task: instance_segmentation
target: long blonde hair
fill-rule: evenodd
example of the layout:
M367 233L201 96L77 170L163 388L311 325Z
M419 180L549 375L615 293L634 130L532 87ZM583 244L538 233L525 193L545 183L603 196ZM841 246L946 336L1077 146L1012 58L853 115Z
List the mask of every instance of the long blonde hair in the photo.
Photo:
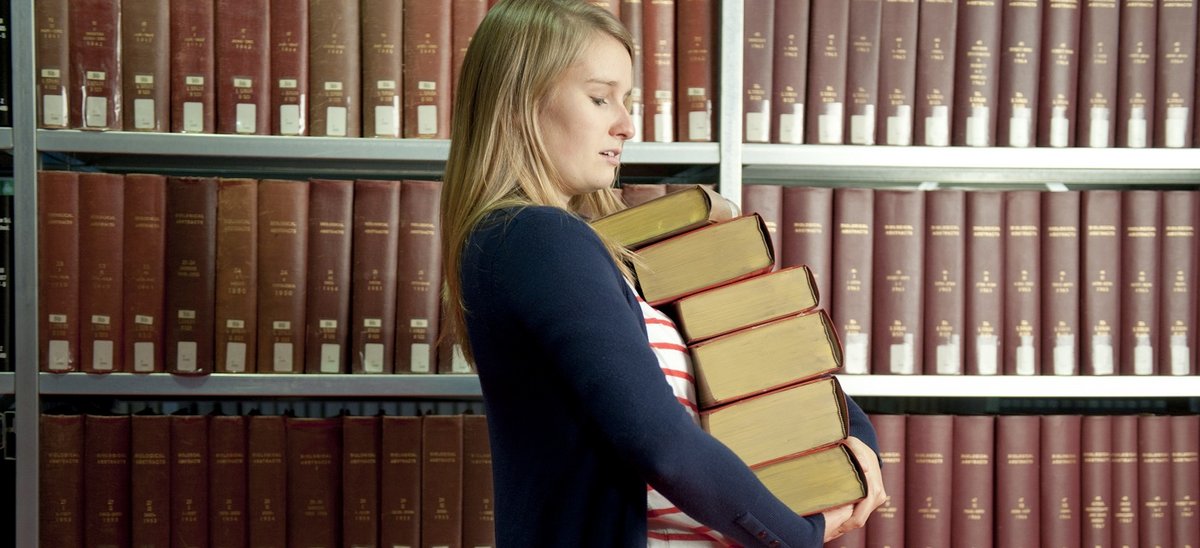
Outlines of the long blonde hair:
M632 39L622 24L607 11L580 0L502 0L489 11L471 40L455 90L450 150L441 195L442 252L445 283L443 336L461 334L458 338L468 359L473 355L466 334L460 268L463 249L473 229L489 212L503 208L537 205L569 206L559 202L560 179L549 156L537 120L538 113L553 86L596 36L612 36L632 53ZM603 216L624 207L611 189L604 189L571 199L570 209L584 208ZM628 276L627 251L601 237L618 267Z

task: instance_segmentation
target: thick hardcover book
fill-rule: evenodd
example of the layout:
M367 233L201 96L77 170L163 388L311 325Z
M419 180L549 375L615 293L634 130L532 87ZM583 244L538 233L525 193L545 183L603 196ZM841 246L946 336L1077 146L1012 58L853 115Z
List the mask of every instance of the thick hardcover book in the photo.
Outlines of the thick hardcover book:
M758 215L745 215L723 222L714 224L679 235L643 248L639 252L640 261L634 265L638 288L647 302L654 306L672 301L694 293L770 271L774 263L773 249L765 225Z
M716 9L719 4L710 0L676 0L676 45L678 51L675 89L678 97L679 114L676 123L676 140L682 142L708 142L713 140L713 106L716 94L716 38L715 25L717 20Z
M701 427L727 446L748 465L754 466L834 443L845 438L848 433L848 420L845 396L836 377L823 376L814 380L791 385L774 391L741 398L711 409L712 403L702 403Z
M1038 546L1040 529L1040 417L1035 415L1020 416L1019 415L997 416L996 423L996 455L995 476L996 488L995 509L996 541L997 546Z
M965 284L966 236L966 194L963 190L947 190L926 193L926 222L923 228L925 243L923 291L924 295L923 327L925 335L923 373L928 374L960 375L964 373L965 303L967 288Z
M1028 190L1011 190L1004 193L1005 226L1003 244L1005 248L1004 266L1005 270L1004 301L1004 332L1002 336L1005 357L1002 373L1012 375L1036 375L1041 373L1042 359L1041 322L1043 321L1040 290L1042 261L1041 248L1041 192Z
M208 429L208 417L201 415L171 415L170 496L170 529L173 546L208 546L210 537L209 488L210 475L209 468L210 463Z
M923 374L923 307L925 239L922 228L926 226L925 193L905 190L876 190L874 202L874 243L875 265L873 269L873 326L874 340L871 372L875 374Z
M348 348L350 328L351 260L353 216L353 181L313 179L309 182L308 254L307 266L309 290L307 294L306 311L305 371L309 373L347 373Z
M1153 375L1157 373L1158 353L1163 350L1157 347L1159 340L1161 250L1162 246L1161 227L1161 193L1154 190L1135 190L1122 192L1122 220L1121 251L1122 255L1121 296L1121 375Z
M165 365L168 372L179 374L206 374L212 371L213 364L215 316L215 267L216 257L218 185L216 178L191 178L169 177L167 181L167 199L166 240L170 243L166 251Z
M341 494L342 490L342 447L341 421L337 419L295 418L286 418L287 439L287 477L304 479L289 482L287 496L288 546L337 546L342 536Z
M849 109L845 121L845 135L847 144L871 145L876 143L876 114L878 109L880 56L881 0L850 0L849 24L847 30L848 39L845 93Z
M952 475L956 464L954 445L954 415L910 415L907 420L907 430L905 471L906 487L906 517L905 528L906 546L951 546L952 518L955 513L953 503Z
M342 501L343 547L372 547L378 545L380 480L379 476L380 444L380 416L350 416L342 416Z
M451 40L452 50L451 75L451 97L453 97L459 81L459 77L466 53L472 39L488 9L487 0L452 0L451 10L452 20ZM608 2L611 6L604 6L607 8L616 7L615 0Z
M887 497L882 505L877 508L868 521L866 527L869 547L905 546L906 466L906 431L907 415L887 415L873 414L869 417L878 434L879 457L883 467L887 468L888 472L883 474L884 487Z
M778 185L755 184L749 184L742 187L742 213L747 214L756 213L762 218L767 228L776 259L776 271L783 260L781 255L782 245L781 239L782 213L782 199L783 187Z
M171 131L187 133L213 133L215 129L215 106L216 93L215 70L215 19L214 2L198 2L186 0L170 0L170 36L171 70L170 86L171 100Z
M80 366L83 371L97 373L123 371L123 301L124 181L123 175L96 173L84 173L79 176L79 257L80 279L79 307L80 327Z
M1120 352L1121 301L1122 287L1121 281L1122 199L1121 190L1090 190L1082 193L1080 223L1083 237L1081 255L1081 323L1080 340L1082 373L1089 375L1111 375L1116 373Z
M439 215L441 190L441 182L405 180L401 185L398 237L398 267L396 271L396 337L394 373L435 374L437 367L435 355L440 323L442 278L441 267L441 224Z
M42 546L80 547L84 544L84 417L80 415L50 415L44 414L40 416L38 457L39 461L39 538Z
M130 131L165 132L169 130L170 98L170 0L121 0L121 23L122 103L123 130Z
M873 259L874 207L874 190L867 188L842 187L834 190L832 235L834 251L831 288L833 319L844 347L844 374L867 374L871 372L872 286Z
M360 5L356 0L309 0L309 84L308 109L309 135L325 137L360 137L361 92L360 79Z
M419 546L421 529L422 423L421 417L383 416L381 420L380 501L380 545L385 546Z
M9 33L12 21L11 12L11 4L0 5L0 127L12 127L12 121L12 63L13 59L12 50L13 41ZM10 519L9 523L15 523L15 512ZM9 466L15 466L11 462Z
M227 134L252 134L267 135L271 134L270 83L270 58L271 54L269 0L216 0L215 28L217 132Z
M38 128L67 128L70 123L68 104L72 88L70 55L69 0L42 0L34 3L36 36L35 43L36 80L37 84L36 106L38 113L37 124Z
M1117 0L1083 0L1081 8L1078 87L1078 128L1076 138L1080 146L1093 147L1115 147L1119 57L1118 53L1119 31L1119 13Z
M86 484L84 514L86 545L91 546L127 546L130 541L130 421L129 415L106 416L86 415L84 429L84 480Z
M714 191L701 185L691 185L686 189L671 193L668 198L664 185L626 185L622 196L629 197L633 194L632 189L636 187L638 193L653 194L660 199L650 198L626 209L592 221L594 228L616 243L631 249L636 249L672 236L719 221L729 220L739 214L738 206Z
M1080 510L1082 546L1109 546L1112 540L1112 530L1114 503L1113 494L1113 417L1104 415L1083 416L1081 421Z
M956 45L958 18L958 0L921 0L919 11L917 58L916 65L914 135L916 144L926 146L948 146L951 142L951 132L955 99L955 81Z
M13 179L0 179L0 314L4 314L0 319L0 371L14 371L14 356L12 344L15 338L15 286L13 277L14 261L14 233L12 223L14 212Z
M985 147L994 145L999 106L999 70L1001 58L1001 29L1002 17L1001 0L979 0L960 4L958 12L958 29L956 53L952 143L956 146L968 146Z
M1081 217L1080 194L1076 191L1046 192L1041 194L1041 210L1043 229L1041 233L1041 337L1043 373L1058 375L1079 375L1080 291L1081 278L1080 249L1080 221Z
M1045 546L1080 546L1081 530L1084 525L1081 492L1081 415L1047 415L1042 417L1040 448L1041 469L1040 473L1041 539Z
M309 0L270 0L270 77L271 95L270 104L273 135L307 135L309 130L307 105L309 100Z
M492 477L492 456L488 434L487 417L482 415L463 415L463 534L462 543L464 547L482 548L495 546L494 513L494 491Z
M463 518L462 508L463 468L463 417L459 415L447 416L429 415L422 418L421 499L421 532L422 544L428 546L461 546Z
M248 454L246 416L214 416L209 419L209 470L210 478L209 493L210 539L212 547L235 547L246 546L247 532L248 473L247 460Z
M879 114L875 133L880 144L905 146L913 144L913 110L915 98L914 93L917 75L919 6L916 0L883 0L881 21L878 93Z
M1137 546L1139 541L1139 511L1140 503L1139 494L1138 437L1139 417L1135 415L1112 415L1111 473L1112 497L1109 507L1112 518L1112 546Z
M130 416L130 459L129 463L130 497L131 546L142 548L170 548L170 496L171 417L164 415L139 415Z
M79 95L71 98L70 115L72 128L96 130L122 130L121 103L122 80L121 76L120 29L121 8L119 0L71 0L69 9L70 29L69 33L71 74L70 79Z
M1162 195L1161 304L1159 351L1157 373L1163 375L1192 375L1195 371L1197 290L1196 282L1197 270L1197 194L1191 191L1167 190Z
M621 192L620 196L624 202L629 208L633 208L647 202L665 196L668 192L665 184L657 183L624 183L620 188Z
M39 171L37 188L39 208L38 215L38 301L39 367L42 371L65 372L79 369L79 302L80 288L79 251L80 215L77 172Z
M351 348L353 373L389 373L393 371L394 355L398 253L399 210L401 181L355 181L354 193L351 284Z
M684 339L690 344L799 313L811 312L819 305L820 297L811 270L802 265L783 269L774 273L758 276L686 297L674 303L673 316Z
M401 2L396 0L362 0L361 5L362 27L361 35L362 75L362 112L364 137L376 137L399 138L401 134L402 97L403 7Z
M220 179L218 183L215 327L215 371L225 373L252 373L256 371L257 347L258 273L258 183L252 179Z
M125 178L124 237L124 323L123 330L125 371L137 373L163 372L165 275L166 231L166 178L161 175L127 174Z
M801 515L810 515L835 507L856 502L865 497L867 490L861 466L847 445L843 441L814 450L778 459L753 468L754 473L764 485L795 513Z
M849 101L846 84L847 80L848 43L850 3L845 0L811 0L809 60L806 125L806 141L815 144L842 144L846 105Z
M634 134L630 141L643 141L643 114L644 110L643 87L644 74L643 65L643 0L620 0L619 17L629 32L632 39L633 50L631 55L632 73L632 83L629 102L629 112L635 129Z
M258 347L257 364L259 373L304 373L307 282L309 189L306 182L279 180L263 180L258 183Z
M1138 494L1137 503L1139 540L1141 546L1154 547L1172 546L1173 486L1171 455L1171 416L1138 415Z
M999 146L1024 147L1035 146L1038 129L1040 63L1042 54L1042 24L1043 6L1047 0L1004 0L1000 64L1000 85L998 100L997 142Z
M972 416L961 415L953 417L952 453L951 542L944 546L983 547L992 545L995 515L993 510L995 450L995 417L990 415Z
M765 143L773 141L772 124L776 114L772 108L774 80L797 76L795 72L773 72L772 65L778 57L776 53L774 13L778 8L778 0L745 0L744 8L747 13L761 14L745 20L743 51L743 107L744 111L743 140L748 143ZM800 137L796 135L795 119L790 119L791 140L782 142L800 143ZM804 94L804 88L796 88L795 93ZM798 134L804 135L802 128ZM807 40L806 35L799 39Z
M779 262L782 268L806 265L814 277L821 305L828 310L833 310L833 296L830 284L833 278L832 256L834 227L833 222L833 189L814 187L785 187L783 191L781 229L781 244L776 253L781 256Z
M452 100L452 84L450 80L452 67L452 21L450 0L404 0L403 61L404 72L403 97L404 108L403 119L403 136L407 138L448 139L450 132L450 112Z
M770 112L770 142L786 144L803 144L805 137L805 107L807 99L807 78L810 22L809 17L810 0L774 0L774 13L773 46L770 73L764 78L772 82L771 103L774 107Z
M437 373L442 374L473 374L477 372L473 363L467 360L463 351L460 339L456 333L450 333L446 331L445 322L445 315L441 315L442 325L439 330L440 332L437 350Z
M1200 415L1180 415L1170 417L1171 477L1172 490L1171 507L1172 535L1170 545L1183 547L1200 545L1200 519L1197 519L1197 508L1200 503L1200 446Z
M645 109L643 126L644 140L654 142L675 142L675 123L674 116L676 100L675 79L676 64L675 49L675 0L643 0L643 33L644 99Z
M1155 133L1156 99L1155 92L1157 57L1157 16L1158 0L1123 0L1120 7L1120 27L1118 97L1116 113L1116 146L1132 148L1145 148L1153 146Z
M1044 0L1041 70L1038 107L1037 146L1064 147L1075 146L1078 94L1078 76L1080 64L1080 2L1076 0Z
M247 527L249 546L267 548L286 548L288 516L287 511L287 435L285 418L281 416L265 416L253 415L247 418ZM299 515L294 519L304 519Z

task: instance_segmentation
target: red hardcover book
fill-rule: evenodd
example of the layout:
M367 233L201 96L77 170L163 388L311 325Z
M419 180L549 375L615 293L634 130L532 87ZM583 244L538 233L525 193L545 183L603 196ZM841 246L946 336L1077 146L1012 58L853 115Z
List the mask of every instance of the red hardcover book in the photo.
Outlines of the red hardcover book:
M912 546L951 546L952 516L952 475L955 465L954 438L954 415L909 415L906 426L907 436L905 471L905 499L906 503L905 544Z
M353 196L354 186L352 181L323 180L314 179L309 182L308 256L308 284L306 314L305 371L309 373L346 373L350 327L351 260L353 216Z
M440 324L442 275L440 247L441 235L440 208L441 182L406 180L401 183L398 235L398 267L396 271L396 337L394 373L437 373L436 348Z
M492 477L492 456L488 434L487 417L482 415L463 415L463 535L462 544L466 547L490 547L495 545L494 514L494 491Z
M1013 547L1039 545L1040 517L1040 416L997 416L996 423L996 465L995 474L996 490L995 507L996 545Z
M343 546L352 547L377 546L379 525L380 457L380 418L376 416L347 416L342 416L342 502Z
M452 0L451 11L452 18L451 33L452 56L451 67L451 98L453 98L459 79L463 62L470 43L488 9L486 0Z
M1084 522L1081 501L1081 415L1047 415L1042 417L1040 451L1041 470L1040 475L1041 539L1044 546L1079 546Z
M216 178L189 178L169 177L167 181L167 215L166 240L170 243L166 251L165 363L167 372L179 374L206 374L212 371L213 363L215 315L215 281L218 187Z
M975 191L967 194L966 265L965 333L966 373L974 375L995 375L1001 372L1001 344L1005 342L1003 333L1005 284L1004 257L1004 191Z
M995 417L989 415L975 416L958 415L953 417L953 442L951 542L944 546L983 547L992 545L994 525L993 497L995 488L993 476L995 461Z
M676 69L675 50L675 0L645 0L643 4L643 82L645 111L643 124L644 140L655 142L675 142L675 73Z
M720 4L711 0L676 0L676 34L675 43L678 50L675 90L679 98L676 137L680 142L708 142L713 140L713 106L716 94L716 35L714 27L717 16L715 10Z
M342 537L341 484L342 465L341 421L337 419L290 418L286 420L287 440L287 478L304 478L304 481L289 481L287 494L288 546L337 546Z
M247 511L248 495L247 439L246 420L245 416L214 416L209 419L209 464L210 468L209 507L211 543L212 547L246 547L248 515Z
M428 415L422 418L421 505L421 533L423 546L461 546L463 518L462 507L463 483L463 417L459 415Z
M1114 502L1113 495L1113 416L1084 416L1081 421L1081 458L1080 477L1081 511L1081 546L1109 546L1112 540Z
M965 298L967 289L965 285L966 233L966 193L961 190L941 190L926 193L926 207L924 271L924 300L923 327L925 335L923 373L958 375L964 373Z
M807 265L815 278L822 306L828 310L833 310L833 297L830 284L833 278L832 253L834 227L833 222L833 205L834 191L830 188L806 187L784 187L782 201L781 244L777 251L778 262L785 268L802 265Z
M915 92L915 143L924 146L948 146L951 142L952 113L955 103L955 64L958 17L958 0L921 0L919 13Z
M257 364L259 373L304 373L307 282L307 258L309 191L307 182L280 180L262 180L258 185L258 344Z
M881 19L882 24L879 42L880 51L878 93L879 112L876 134L881 144L904 146L912 145L914 93L916 83L918 32L918 3L914 0L883 0Z
M773 91L775 87L774 78L778 78L784 86L783 79L791 77L801 83L794 70L773 73L771 64L779 58L776 54L774 12L777 8L775 0L745 0L744 7L746 13L761 14L745 20L743 52L743 141L749 143L766 143L772 141L772 122L776 117L776 113L772 108ZM797 132L795 128L796 119L791 117L789 126L780 131L788 131L790 139L782 142L799 142L803 133L802 129ZM796 88L795 93L804 94L804 88ZM800 40L807 40L807 36L801 36Z
M37 87L36 106L38 110L37 128L66 128L71 123L68 108L72 86L70 55L69 0L42 0L34 3L36 35L36 50L35 54Z
M759 184L758 185L750 184L742 186L742 212L746 214L757 213L763 220L767 228L773 248L775 252L776 262L774 270L778 270L783 260L781 253L782 249L782 235L780 229L783 223L782 218L783 186Z
M170 548L170 490L171 418L165 415L131 415L130 420L130 492L131 546L142 548Z
M644 109L643 86L644 75L643 58L643 0L620 0L619 16L621 21L629 32L632 39L633 47L631 58L632 70L632 83L629 101L629 112L635 129L634 134L630 141L639 142L643 140L643 117Z
M1171 416L1138 415L1138 495L1137 502L1140 546L1155 547L1172 546L1173 480L1171 473Z
M872 331L874 335L872 374L923 374L923 305L925 240L922 229L925 225L925 196L923 192L903 190L877 190L874 194L874 231L873 252L875 259L872 274L873 295L872 314L873 318Z
M850 10L848 32L846 96L849 109L845 122L845 134L847 144L871 145L876 143L876 112L878 108L878 86L880 59L881 0L849 0Z
M878 434L879 454L882 466L888 470L882 473L885 491L888 495L884 502L872 515L866 526L867 536L867 545L873 548L896 547L905 545L906 469L906 429L907 417L903 415L887 415L873 414L869 417Z
M1121 340L1121 374L1152 375L1157 373L1159 329L1160 304L1161 226L1161 196L1158 190L1135 190L1122 192L1122 213L1124 229L1122 233Z
M285 418L281 416L265 416L253 415L247 418L247 536L250 547L273 548L285 548L287 544L288 519L287 510L287 436Z
M1155 89L1157 54L1157 16L1158 0L1124 0L1120 7L1120 29L1118 95L1116 126L1117 147L1144 148L1153 146L1155 131L1154 123L1156 114Z
M363 134L367 137L399 138L401 134L402 95L403 7L398 0L363 0L361 4L362 28L361 33Z
M763 79L770 81L772 86L770 117L770 141L775 143L792 144L803 144L805 137L805 107L807 99L807 79L809 44L809 14L810 0L775 0L773 6L774 27L773 31L772 68ZM756 10L747 9L747 13L763 13Z
M39 319L39 367L42 371L65 372L79 369L79 305L80 285L79 214L78 173L41 170L38 174L38 261L39 283L38 287Z
M1197 193L1189 191L1171 190L1163 192L1162 201L1161 301L1159 355L1157 373L1163 375L1193 375L1195 370L1197 291L1196 280L1197 270L1196 235L1197 213Z
M1041 213L1043 225L1041 236L1041 261L1042 265L1041 294L1041 344L1043 348L1043 373L1058 375L1079 375L1080 277L1080 194L1076 191L1046 192L1041 194Z
M309 82L308 127L310 135L325 137L360 137L361 92L360 23L359 2L355 0L309 0Z
M79 176L79 258L80 280L79 306L80 328L80 368L86 372L105 373L124 370L122 329L123 323L123 303L124 177L120 175L97 173L84 173Z
M217 132L227 134L250 134L269 135L271 131L270 41L269 0L216 0L215 27Z
M833 229L833 274L830 294L836 306L832 308L834 320L844 347L843 374L867 374L871 372L871 339L873 303L872 287L873 259L874 207L874 191L867 188L844 187L834 190Z
M634 207L653 199L661 197L667 194L667 189L665 185L661 184L653 184L627 183L622 185L621 190L622 190L621 197L628 207Z
M1013 191L1004 192L1005 229L1004 236L1005 257L1004 314L1004 333L1001 337L1004 349L1004 362L1003 373L1011 375L1036 375L1041 373L1041 297L1039 285L1041 281L1041 197L1038 191Z
M215 68L215 24L214 1L170 0L171 104L171 131L187 133L213 133L215 129L215 99L216 95Z
M252 179L220 179L218 183L215 327L215 372L243 373L256 371L257 343L258 275L258 188L257 181Z
M843 144L844 110L849 99L846 86L848 54L849 11L850 3L845 0L812 0L810 20L810 34L808 81L806 126L807 142L821 144Z
M38 452L39 464L39 521L38 526L40 545L50 547L82 547L84 539L84 418L80 415L50 415L42 414L39 421L40 444Z
M170 491L171 495L170 529L173 546L208 546L210 535L209 495L210 463L208 431L208 417L200 415L171 415Z
M163 372L164 368L163 359L164 331L166 183L165 176L159 175L127 174L124 183L124 239L124 325L123 330L125 371L137 373Z
M381 420L380 503L380 542L382 546L418 546L421 530L421 489L422 423L420 417L383 416Z
M450 0L404 0L403 63L404 69L403 114L404 138L449 139L450 128L451 90L452 50L452 17Z
M1170 416L1171 478L1172 489L1171 508L1172 535L1170 545L1183 547L1200 545L1200 519L1197 519L1197 507L1200 502L1200 445L1200 415Z
M1076 115L1078 108L1078 77L1080 62L1080 2L1076 0L1046 0L1043 15L1043 24L1041 70L1038 107L1037 146L1066 147L1075 146Z
M1078 130L1076 134L1080 146L1095 147L1114 147L1117 114L1119 18L1118 3L1113 0L1084 0L1081 7L1080 26L1080 52L1078 82Z
M1035 146L1038 130L1036 123L1038 118L1040 65L1042 52L1042 15L1044 0L1004 0L999 76L1000 80L998 99L997 145L1001 146L1022 147Z
M1112 517L1112 546L1137 546L1139 541L1139 494L1138 437L1139 417L1135 415L1117 415L1112 417L1112 442L1111 467L1112 501L1109 506Z
M170 17L169 0L121 0L121 25L122 103L123 129L127 131L165 132L169 130L170 98L170 60L169 49Z
M270 105L273 135L307 135L309 128L307 107L309 99L309 0L270 0L270 84L271 94Z
M128 415L108 416L86 415L84 429L84 468L83 473L85 492L84 515L86 546L127 546L130 541L130 420Z
M351 333L352 373L391 373L394 362L396 283L398 263L400 181L376 181L360 180L355 182L351 284Z
M1081 331L1082 373L1089 375L1111 375L1117 372L1116 365L1120 356L1121 297L1122 237L1121 192L1114 190L1091 190L1082 193L1080 223L1083 234L1081 263L1082 269Z
M121 99L120 27L121 9L119 0L72 0L69 4L71 81L80 94L72 98L70 105L71 128L102 130L122 130Z
M1000 0L980 0L961 3L958 13L958 27L956 61L952 143L956 146L994 146L999 106L999 72L1001 53L1001 24L1003 15Z

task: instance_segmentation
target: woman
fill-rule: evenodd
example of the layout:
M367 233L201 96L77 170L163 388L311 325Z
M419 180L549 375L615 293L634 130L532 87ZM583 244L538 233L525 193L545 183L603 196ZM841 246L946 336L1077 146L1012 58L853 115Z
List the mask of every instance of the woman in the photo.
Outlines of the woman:
M633 125L625 106L631 86L630 38L611 14L578 0L503 0L489 12L472 40L456 91L452 141L441 200L449 330L467 333L463 350L476 362L489 419L496 498L496 532L499 546L635 546L647 543L647 482L690 516L742 545L813 546L861 524L883 498L874 453L857 438L853 443L861 460L869 456L870 497L865 501L806 518L797 516L770 494L733 453L699 429L673 395L650 348L636 296L628 280L627 252L604 240L573 212L582 206L603 214L620 208L611 191L624 142L632 137ZM873 444L873 432L855 405L856 433Z

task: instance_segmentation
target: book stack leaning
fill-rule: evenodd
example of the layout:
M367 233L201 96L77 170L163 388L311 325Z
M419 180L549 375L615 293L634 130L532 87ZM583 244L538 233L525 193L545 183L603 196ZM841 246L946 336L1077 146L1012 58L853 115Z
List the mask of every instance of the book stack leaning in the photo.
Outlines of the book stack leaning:
M834 373L842 364L842 348L828 313L819 308L819 295L811 271L803 266L772 272L775 257L765 224L758 215L738 216L738 208L715 192L694 186L593 221L593 226L608 238L637 252L633 267L643 299L673 316L693 361L702 427L736 453L777 497L798 514L809 515L866 497L866 486L861 467L845 443L850 429L846 398Z

